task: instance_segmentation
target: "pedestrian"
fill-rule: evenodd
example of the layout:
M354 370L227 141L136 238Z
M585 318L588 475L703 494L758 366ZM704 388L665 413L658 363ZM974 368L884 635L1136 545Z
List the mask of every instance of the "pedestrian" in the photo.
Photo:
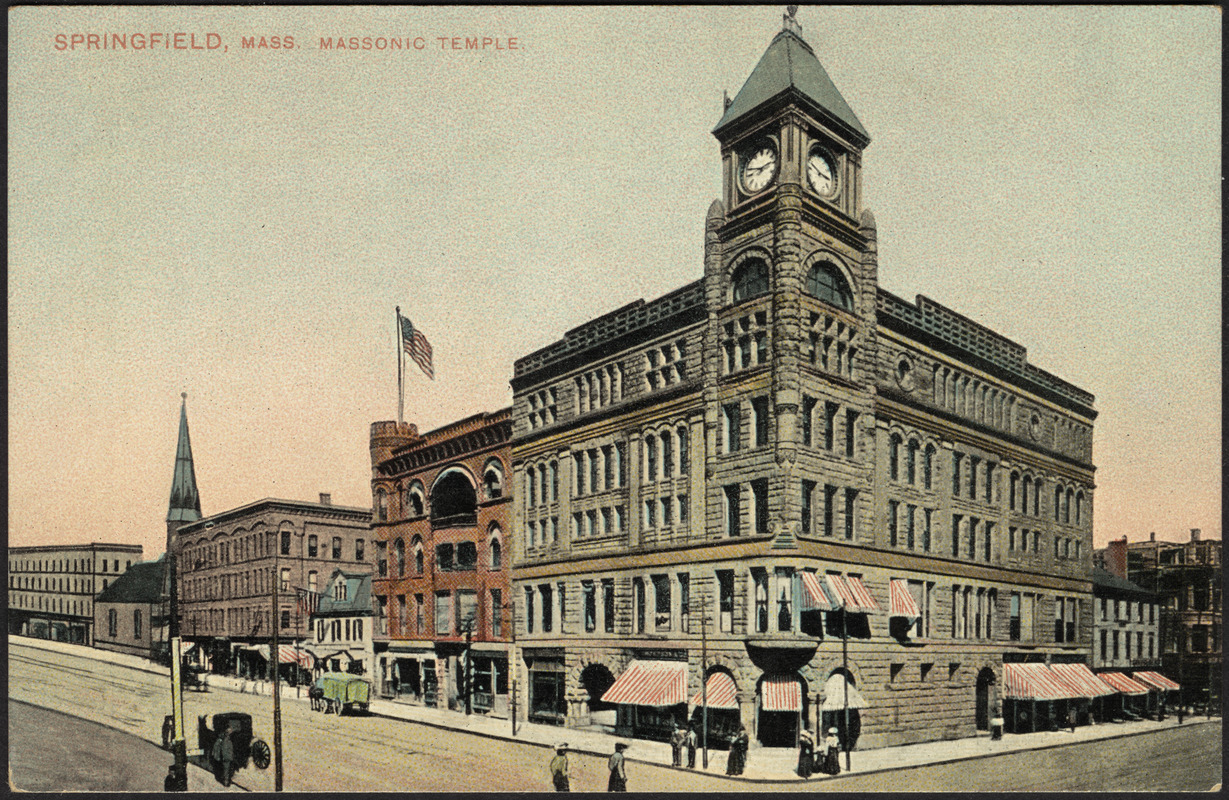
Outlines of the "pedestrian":
M687 750L688 768L694 770L696 761L697 741L698 738L694 726L688 729L685 742Z
M740 726L738 733L731 738L726 775L741 775L745 768L748 739L744 726Z
M607 792L627 792L627 780L625 766L625 758L623 753L628 747L627 743L619 742L615 744L615 753L610 757L608 765L610 773Z
M570 792L569 763L566 751L569 743L563 742L555 745L556 754L550 762L549 769L556 792Z
M675 729L671 736L669 741L672 752L672 767L680 767L682 763L682 752L686 739L686 733L681 724L676 724Z
M800 732L799 755L797 770L798 775L804 779L808 778L812 775L813 771L814 742L811 734L805 728Z
M836 727L830 727L828 733L828 735L825 741L826 748L823 771L827 774L832 775L836 775L840 773L839 756L840 745L838 735L838 731Z
M1077 711L1073 702L1069 707L1068 712L1068 724L1071 732L1074 734L1077 722Z
M228 723L226 730L219 732L215 740L212 753L216 780L224 786L231 786L234 770L234 745L232 734L234 727L234 723Z

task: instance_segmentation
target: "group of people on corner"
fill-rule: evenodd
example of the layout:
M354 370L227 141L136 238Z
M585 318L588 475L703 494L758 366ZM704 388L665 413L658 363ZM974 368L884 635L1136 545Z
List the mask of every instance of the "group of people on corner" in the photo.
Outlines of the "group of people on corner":
M810 732L801 730L797 774L804 779L818 772L834 776L840 772L838 730L834 727L829 729L821 754L816 753L814 740ZM695 768L698 739L695 729L678 725L669 740L672 753L672 766L681 768L685 751L689 770ZM569 743L561 742L555 745L555 755L550 762L549 769L556 792L570 792L570 766L567 754ZM726 774L734 776L742 774L745 769L749 740L745 727L741 725L738 732L730 738ZM618 742L608 762L609 774L607 792L627 792L626 760L624 754L629 744Z
M800 733L799 756L797 768L797 774L803 778L808 778L817 772L832 775L840 774L839 751L840 747L837 728L833 727L828 730L828 735L824 742L822 751L817 755L814 740L810 732L804 728Z

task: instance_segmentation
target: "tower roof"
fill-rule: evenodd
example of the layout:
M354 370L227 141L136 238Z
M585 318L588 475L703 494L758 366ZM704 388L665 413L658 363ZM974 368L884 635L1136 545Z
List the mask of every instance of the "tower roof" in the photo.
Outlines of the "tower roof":
M836 130L863 147L871 141L869 136L848 104L834 85L809 44L794 30L787 28L776 35L759 62L714 129L715 134L771 101L792 92L802 105Z
M167 522L193 522L201 519L200 500L195 475L186 414L186 393L182 395L181 416L175 465L167 518Z

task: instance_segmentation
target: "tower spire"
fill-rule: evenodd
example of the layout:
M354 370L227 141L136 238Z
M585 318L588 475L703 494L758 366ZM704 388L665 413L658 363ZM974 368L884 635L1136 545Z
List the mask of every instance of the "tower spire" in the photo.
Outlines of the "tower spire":
M180 523L193 522L201 519L200 501L196 481L186 413L186 391L181 396L181 415L176 456L167 519L167 523Z

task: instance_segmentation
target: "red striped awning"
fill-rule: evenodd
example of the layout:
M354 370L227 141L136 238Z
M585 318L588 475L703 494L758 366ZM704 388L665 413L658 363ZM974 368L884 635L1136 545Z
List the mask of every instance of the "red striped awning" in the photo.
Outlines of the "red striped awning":
M1083 696L1064 681L1043 663L1005 663L1004 697L1012 699L1048 701L1052 700L1069 699Z
M768 711L789 711L796 712L801 710L801 690L797 677L784 675L766 677L761 684L761 710Z
M1054 664L1050 665L1051 670L1055 673L1069 686L1074 690L1079 692L1080 696L1089 698L1114 694L1114 689L1092 673L1086 665L1081 663L1069 663L1067 664Z
M659 661L637 660L631 662L627 668L603 695L601 701L609 703L661 707L671 706L686 702L686 679L687 663L682 661Z
M831 611L840 607L839 601L830 598L824 589L819 577L816 573L804 571L801 575L803 590L804 588L802 610L812 610Z
M311 665L311 655L301 650L296 650L295 646L279 645L279 663L297 663L305 668L310 669Z
M710 674L707 680L707 706L711 709L726 709L737 710L738 706L734 681L729 675L721 672L715 672ZM701 706L705 699L702 692L697 692L695 696L691 701L692 705Z
M1142 695L1148 693L1149 689L1146 685L1136 681L1122 673L1116 672L1104 672L1097 674L1100 678L1114 688L1116 692L1127 695Z
M1139 682L1161 690L1177 690L1181 688L1179 684L1164 676L1159 673L1150 671L1136 671L1132 677Z
M838 574L828 573L825 577L827 593L833 600L843 603L846 610L855 613L875 611L879 608L873 598L858 577L844 577Z
M911 621L920 618L921 614L916 602L909 590L906 581L901 579L891 579L890 584L890 617L903 617Z

